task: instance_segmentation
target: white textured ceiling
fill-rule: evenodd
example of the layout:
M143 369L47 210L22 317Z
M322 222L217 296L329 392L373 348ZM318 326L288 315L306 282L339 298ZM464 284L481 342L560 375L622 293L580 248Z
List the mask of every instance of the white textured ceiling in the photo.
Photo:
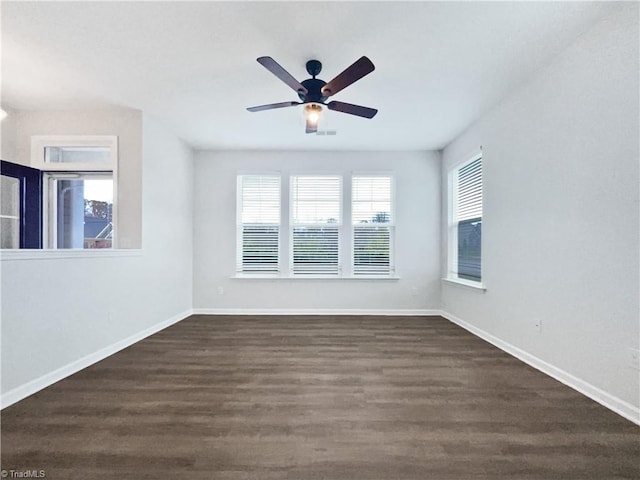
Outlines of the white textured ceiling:
M610 3L580 2L366 2L2 2L2 105L7 109L36 109L126 107L140 109L162 121L195 148L240 149L420 150L442 148L466 127L553 58L600 17L617 6ZM296 93L256 62L256 57L270 55L300 81L306 78L305 62L315 57L325 65L319 78L328 81L364 54L377 66L374 72L331 98L380 109L372 121L330 111L323 127L337 131L336 137L305 135L300 107L255 113L246 112L245 107L297 99Z

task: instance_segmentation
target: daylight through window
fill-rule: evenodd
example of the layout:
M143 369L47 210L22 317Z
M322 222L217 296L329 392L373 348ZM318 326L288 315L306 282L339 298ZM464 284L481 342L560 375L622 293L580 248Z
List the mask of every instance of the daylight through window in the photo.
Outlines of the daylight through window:
M279 243L280 221L280 175L239 175L238 180L238 220L237 271L244 273L275 273L279 271Z
M391 256L391 248L393 232L392 197L392 180L390 176L353 176L352 181L352 212L353 234L353 275L389 275L393 268Z
M342 194L342 177L326 175L300 175L291 177L291 235L292 251L291 268L293 275L339 275L341 267L340 242Z
M454 196L453 201L452 223L450 230L450 255L451 271L454 277L477 282L481 281L482 222L483 208L482 197L483 193L482 178L482 156L478 155L458 168L454 170L453 187Z
M43 172L44 235L46 248L63 249L103 249L116 247L117 236L117 203L116 199L117 185L118 142L116 136L86 136L82 135L62 136L32 136L31 142L32 165Z

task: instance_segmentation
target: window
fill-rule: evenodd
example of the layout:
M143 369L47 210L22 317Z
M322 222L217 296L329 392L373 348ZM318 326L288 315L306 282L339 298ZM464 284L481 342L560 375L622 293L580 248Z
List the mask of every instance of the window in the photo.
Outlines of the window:
M364 176L352 176L352 213L353 235L353 275L390 275L394 269L392 261L393 222L392 205L392 178L388 176L362 175Z
M258 274L303 278L337 278L345 275L356 278L389 277L395 274L393 245L395 234L394 201L394 180L391 174L357 174L350 177L351 186L342 175L324 174L299 174L289 176L289 184L283 184L280 174L242 174L237 176L237 272L239 276ZM347 268L343 269L343 251L349 252ZM343 186L347 193L343 197Z
M117 136L32 136L31 145L32 165L43 171L44 203L44 220L45 244L47 248L71 249L115 248L117 228L116 180L117 176Z
M280 198L280 175L238 175L238 220L237 271L244 273L275 273L279 271Z
M91 135L37 135L31 137L31 163L33 167L45 171L106 171L112 171L116 169L118 156L117 136Z
M44 146L44 159L45 163L70 163L74 164L83 163L100 164L109 163L111 152L109 147L83 146L84 147Z
M479 154L452 171L452 194L453 192L449 234L450 238L449 251L450 277L477 282L481 282L482 206L482 156Z
M291 268L293 275L339 275L341 268L340 241L342 194L341 189L342 177L329 175L300 175L291 177L291 241L292 249Z
M49 226L49 247L54 248L71 248L75 249L100 248L111 248L113 244L113 178L111 173L68 173L50 172L45 174L46 184L49 200L48 204L47 219Z

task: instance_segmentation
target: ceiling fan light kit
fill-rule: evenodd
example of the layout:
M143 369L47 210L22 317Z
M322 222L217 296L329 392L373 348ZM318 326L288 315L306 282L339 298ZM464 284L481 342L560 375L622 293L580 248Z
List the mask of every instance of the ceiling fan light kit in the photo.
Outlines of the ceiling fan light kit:
M297 92L301 102L289 101L246 108L251 112L255 112L299 105L305 105L306 133L316 133L318 123L324 107L336 111L370 119L376 115L377 109L336 101L325 103L327 99L373 71L375 67L367 57L363 56L329 82L316 78L322 70L322 63L317 60L309 60L306 64L306 70L313 77L299 82L274 60L270 57L260 57L256 60L268 70L291 88Z
M306 133L313 133L317 131L318 123L323 109L321 104L315 103L307 103L305 106Z

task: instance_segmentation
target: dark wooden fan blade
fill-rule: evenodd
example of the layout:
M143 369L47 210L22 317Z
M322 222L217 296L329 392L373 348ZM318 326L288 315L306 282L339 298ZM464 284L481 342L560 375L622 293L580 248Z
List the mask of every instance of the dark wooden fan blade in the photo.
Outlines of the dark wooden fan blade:
M316 133L317 131L317 123L318 122L314 123L307 119L306 124L306 128L305 132L308 133Z
M283 102L252 107L248 107L247 110L251 112L256 112L266 110L275 109L294 106L300 104L301 102L288 101L290 102Z
M371 72L376 68L371 61L365 56L363 56L328 83L322 88L322 94L327 97L335 94Z
M308 92L306 88L300 83L271 57L266 56L264 57L260 57L256 60L273 74L295 91L300 93L307 94Z
M362 117L367 118L373 118L377 114L378 110L376 109L366 107L342 102L336 101L332 101L327 104L328 109L345 113Z

